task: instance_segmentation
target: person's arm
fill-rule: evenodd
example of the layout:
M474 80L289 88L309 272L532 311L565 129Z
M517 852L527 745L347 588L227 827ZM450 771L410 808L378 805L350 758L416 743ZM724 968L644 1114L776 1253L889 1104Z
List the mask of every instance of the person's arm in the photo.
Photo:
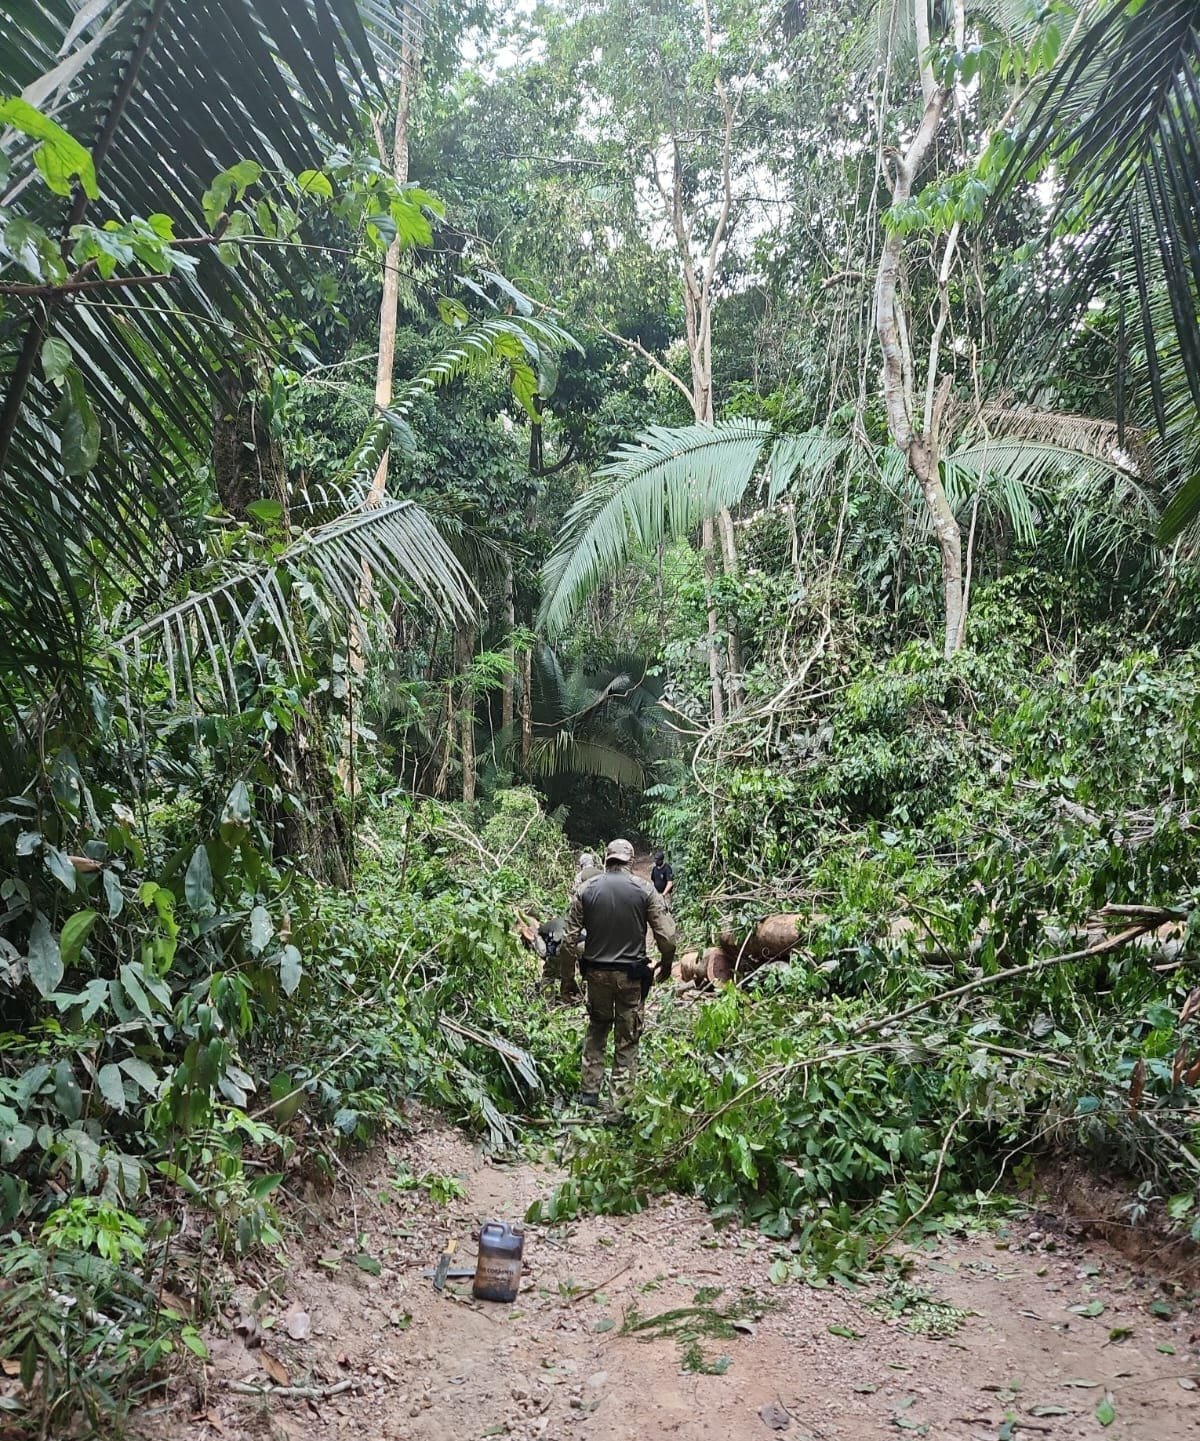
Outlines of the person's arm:
M670 977L676 952L676 929L674 920L667 908L663 897L652 885L649 889L647 919L660 955L660 959L656 972L658 980L666 980Z
M584 925L584 916L582 895L577 890L572 898L566 929L559 946L559 953L565 960L573 965L578 959L580 951L580 940Z

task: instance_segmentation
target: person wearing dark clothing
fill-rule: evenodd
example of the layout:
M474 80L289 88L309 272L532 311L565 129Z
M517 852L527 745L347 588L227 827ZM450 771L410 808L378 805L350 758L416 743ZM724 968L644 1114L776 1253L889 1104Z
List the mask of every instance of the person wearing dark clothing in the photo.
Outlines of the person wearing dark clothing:
M615 840L607 847L604 873L590 881L575 894L560 952L571 965L578 956L585 981L589 1025L583 1051L581 1101L585 1106L597 1107L605 1070L609 1034L615 1029L612 1087L614 1101L619 1107L636 1075L638 1046L643 1024L645 997L652 979L669 979L676 948L675 926L657 889L631 872L634 850L627 840ZM661 959L652 973L646 947L647 928L653 933Z
M651 882L662 897L668 902L674 890L674 874L672 866L667 862L663 851L657 851L654 856L655 864L651 872Z
M556 916L540 923L538 930L538 936L545 959L542 977L543 981L550 982L560 979L562 972L562 962L559 954L562 940L566 932L567 920L566 916Z

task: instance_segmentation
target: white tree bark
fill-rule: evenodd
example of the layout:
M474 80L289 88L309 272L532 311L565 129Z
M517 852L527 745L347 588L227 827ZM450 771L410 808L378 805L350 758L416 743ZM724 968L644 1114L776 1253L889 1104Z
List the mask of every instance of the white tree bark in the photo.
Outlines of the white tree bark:
M941 326L936 326L931 344L922 415L915 414L913 361L909 344L909 326L902 290L903 236L892 230L885 238L876 279L876 326L883 357L882 385L889 430L895 444L903 452L922 493L940 552L944 603L944 654L951 657L962 643L964 592L960 529L942 484L938 463L936 381ZM928 0L914 0L914 17L918 43L924 111L917 130L890 177L893 203L901 203L911 197L915 178L941 127L950 91L936 82L931 68ZM957 234L951 233L947 254L948 263Z

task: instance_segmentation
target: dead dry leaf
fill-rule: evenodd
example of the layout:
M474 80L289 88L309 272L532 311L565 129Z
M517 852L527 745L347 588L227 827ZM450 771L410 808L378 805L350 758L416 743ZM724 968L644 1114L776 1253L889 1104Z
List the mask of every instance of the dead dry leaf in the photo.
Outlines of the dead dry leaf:
M311 1333L311 1318L307 1312L294 1304L288 1308L283 1318L288 1335L292 1340L299 1341L307 1340Z
M172 1291L164 1287L159 1291L159 1301L161 1308L180 1319L189 1319L192 1313L190 1303Z
M291 1382L290 1375L283 1363L269 1352L263 1349L259 1357L262 1367L276 1384L282 1386L289 1386Z
M1129 1111L1131 1115L1136 1113L1144 1091L1146 1072L1145 1059L1139 1056L1131 1078L1128 1100Z
M771 1402L759 1408L758 1414L765 1426L774 1431L782 1431L788 1429L791 1423L790 1413L778 1402Z

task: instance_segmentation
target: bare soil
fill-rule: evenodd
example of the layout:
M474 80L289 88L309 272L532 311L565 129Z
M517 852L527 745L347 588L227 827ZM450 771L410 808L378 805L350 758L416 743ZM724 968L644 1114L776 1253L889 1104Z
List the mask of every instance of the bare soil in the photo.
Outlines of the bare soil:
M912 1284L970 1313L953 1336L940 1340L905 1330L905 1315L888 1319L867 1308L871 1295L769 1283L772 1243L753 1231L714 1228L700 1205L677 1197L631 1218L591 1218L557 1228L527 1227L522 1291L514 1305L472 1301L469 1281L451 1281L440 1295L427 1275L449 1235L459 1241L455 1264L473 1264L473 1232L485 1218L520 1220L530 1202L549 1193L555 1175L537 1164L492 1164L459 1134L435 1127L366 1157L340 1193L316 1204L285 1273L238 1287L209 1340L204 1392L184 1394L146 1421L146 1435L230 1441L322 1437L377 1441L469 1441L492 1436L619 1441L666 1437L687 1441L840 1441L925 1436L934 1441L990 1441L1114 1437L1169 1441L1200 1434L1198 1332L1181 1289L1053 1217L1036 1214L988 1234L937 1241L913 1258ZM622 1333L627 1321L696 1305L741 1311L738 1334L701 1340L704 1358L724 1374L688 1371L679 1340ZM388 1183L403 1170L461 1177L467 1197L437 1208L422 1193L389 1191ZM237 1395L232 1388L282 1385L313 1389L315 1396Z

